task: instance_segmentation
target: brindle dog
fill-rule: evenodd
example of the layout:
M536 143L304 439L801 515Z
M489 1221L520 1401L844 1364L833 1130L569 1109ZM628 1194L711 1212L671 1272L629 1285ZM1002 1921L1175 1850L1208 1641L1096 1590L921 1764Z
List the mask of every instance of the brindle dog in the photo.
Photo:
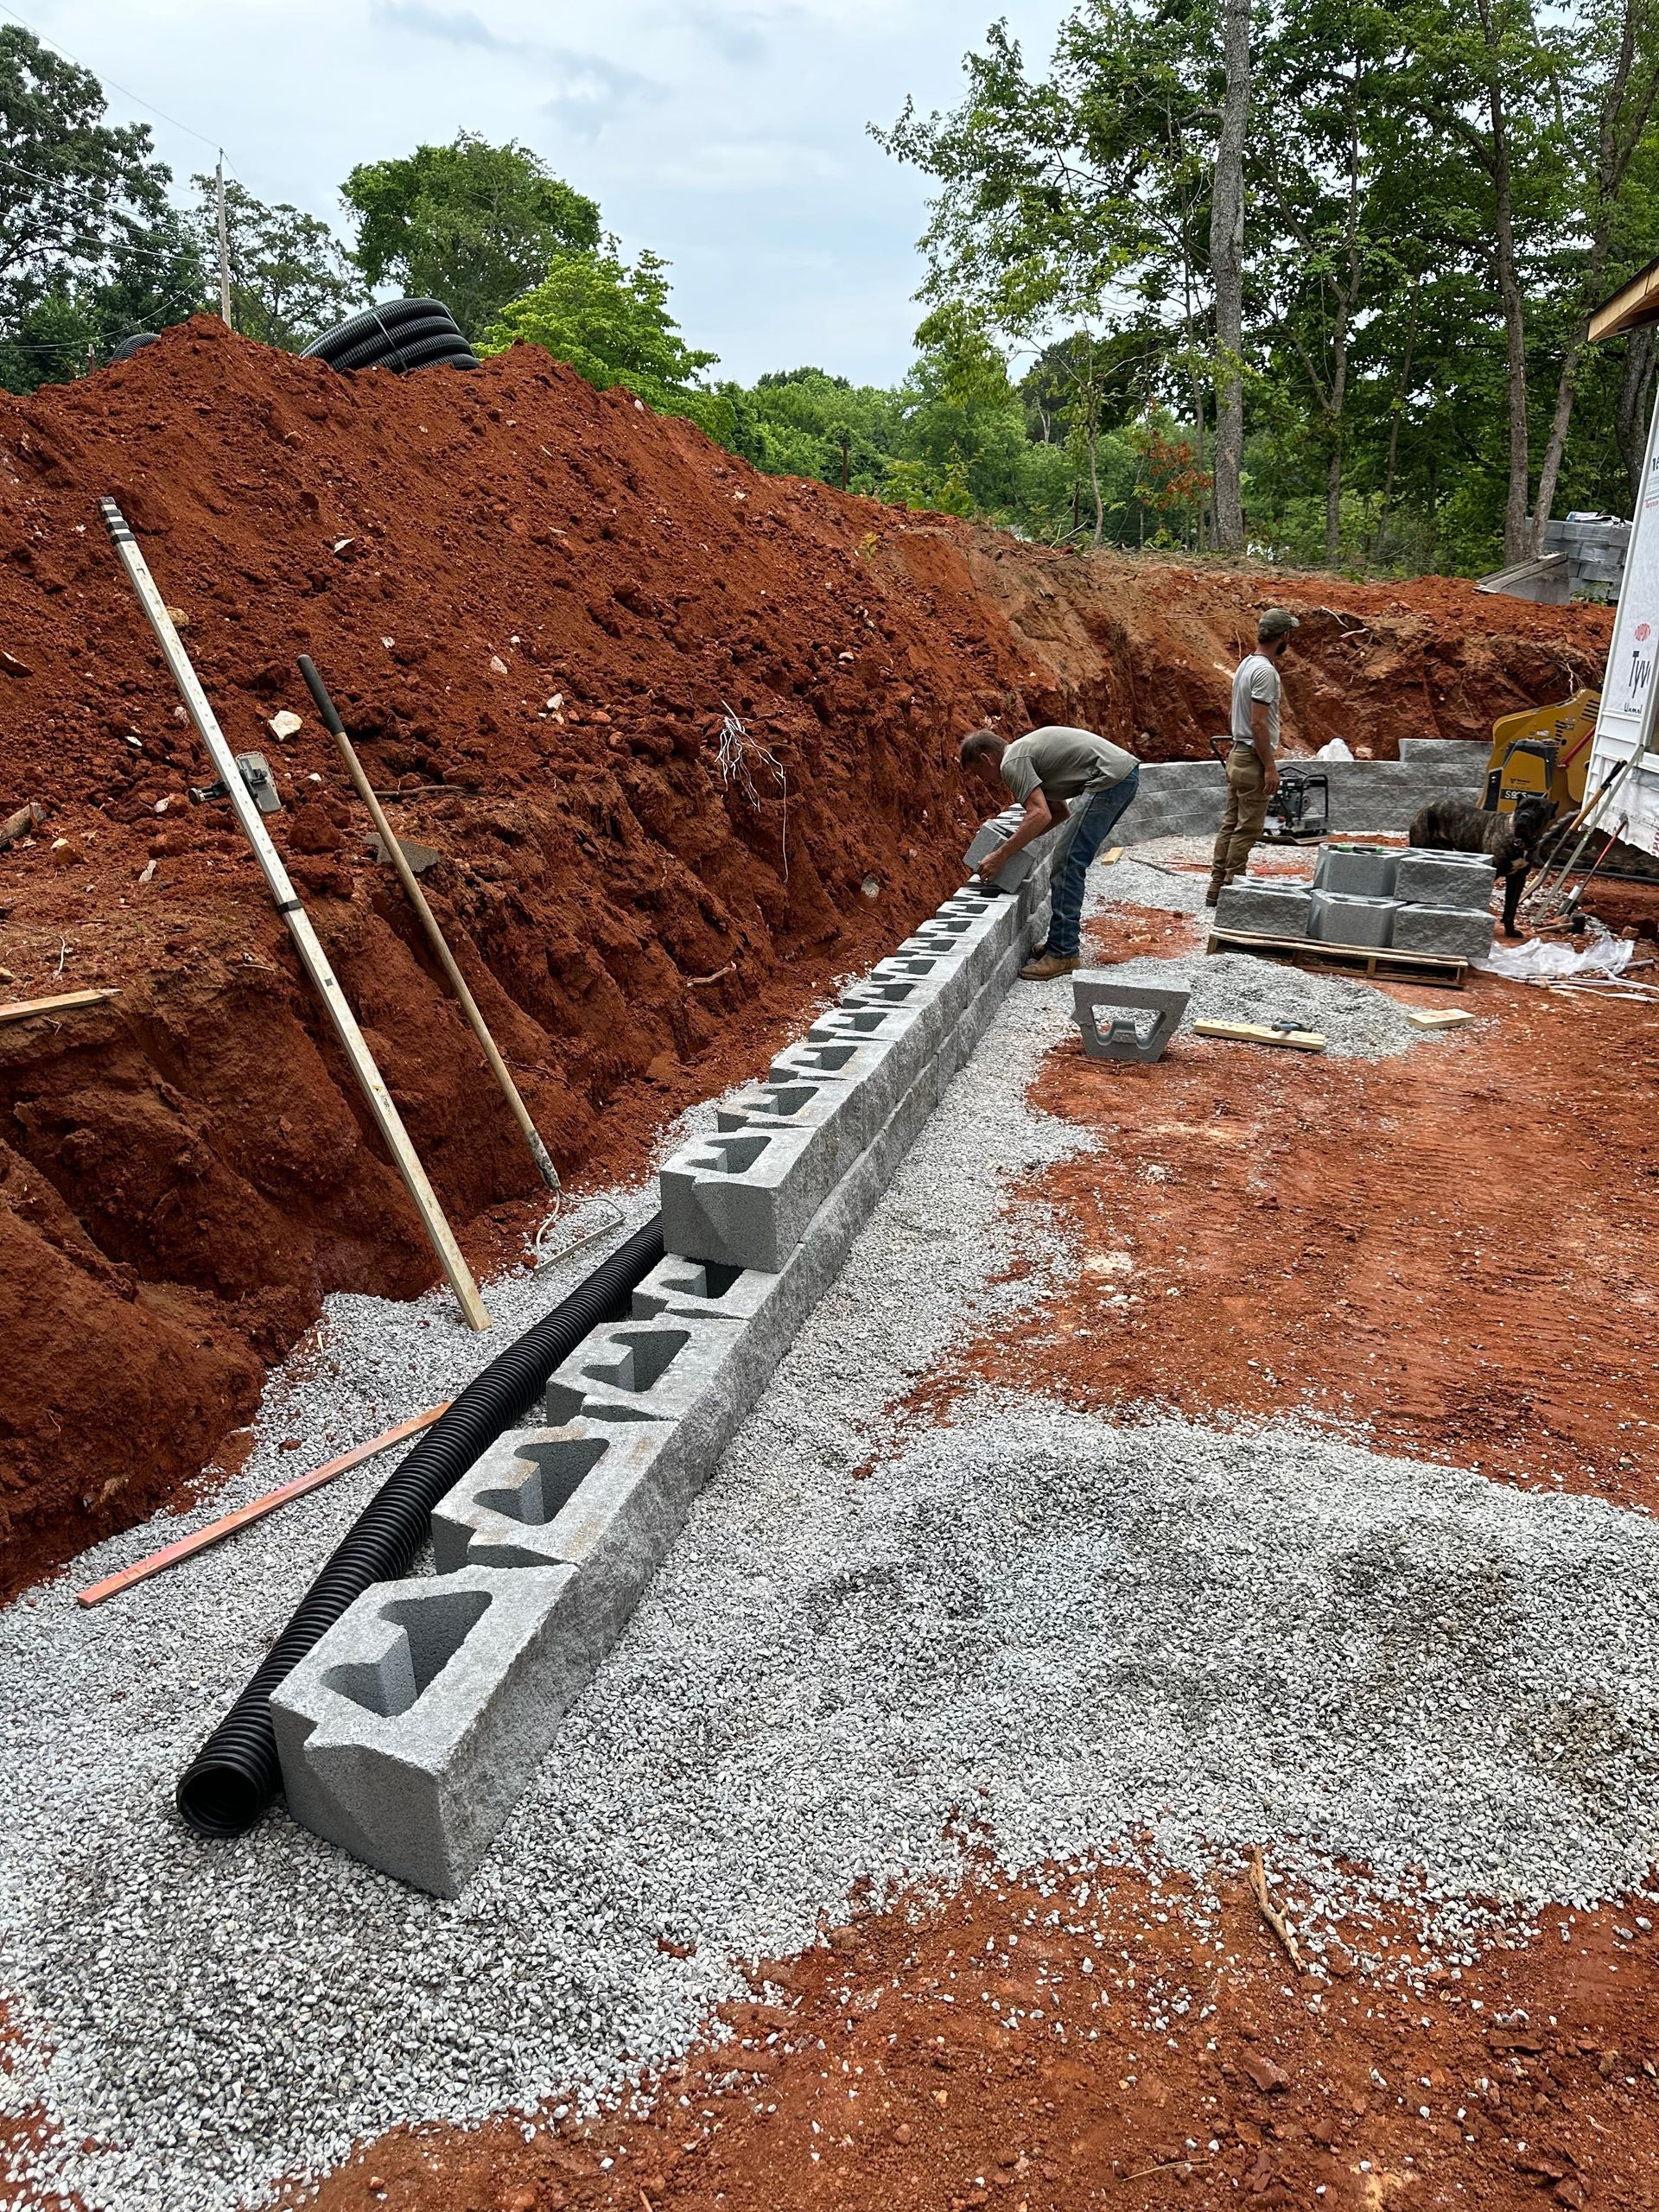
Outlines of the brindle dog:
M1516 912L1529 874L1540 859L1541 845L1556 813L1554 801L1545 796L1521 798L1511 814L1491 813L1461 798L1445 798L1430 802L1419 811L1409 827L1408 842L1412 847L1492 855L1496 878L1504 885L1503 926L1507 937L1517 938Z

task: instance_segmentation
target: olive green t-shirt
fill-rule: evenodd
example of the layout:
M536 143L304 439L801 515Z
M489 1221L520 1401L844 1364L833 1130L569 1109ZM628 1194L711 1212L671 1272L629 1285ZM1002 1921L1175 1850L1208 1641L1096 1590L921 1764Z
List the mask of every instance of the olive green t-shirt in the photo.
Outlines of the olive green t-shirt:
M1096 793L1125 779L1139 765L1136 758L1123 748L1084 729L1064 726L1043 726L1008 746L1002 757L1000 777L1014 798L1025 804L1039 786L1050 805Z

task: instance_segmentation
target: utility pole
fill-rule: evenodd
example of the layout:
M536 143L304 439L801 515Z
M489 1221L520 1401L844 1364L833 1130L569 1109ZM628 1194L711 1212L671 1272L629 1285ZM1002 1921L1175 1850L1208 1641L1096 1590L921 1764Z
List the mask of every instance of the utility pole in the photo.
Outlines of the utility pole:
M216 173L216 217L220 315L228 328L232 327L228 242L223 154L220 148Z

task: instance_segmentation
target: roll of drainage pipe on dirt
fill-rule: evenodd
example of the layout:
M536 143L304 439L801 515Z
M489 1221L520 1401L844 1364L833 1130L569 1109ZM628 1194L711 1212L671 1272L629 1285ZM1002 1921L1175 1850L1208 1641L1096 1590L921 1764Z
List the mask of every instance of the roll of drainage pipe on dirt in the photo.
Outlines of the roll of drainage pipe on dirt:
M280 1767L268 1703L272 1690L365 1589L407 1574L429 1534L431 1510L486 1449L528 1412L550 1375L594 1328L627 1317L632 1290L664 1255L659 1213L603 1261L556 1307L495 1359L465 1389L389 1478L328 1560L267 1656L179 1781L175 1803L186 1824L202 1835L226 1840L243 1834L260 1818L280 1790Z

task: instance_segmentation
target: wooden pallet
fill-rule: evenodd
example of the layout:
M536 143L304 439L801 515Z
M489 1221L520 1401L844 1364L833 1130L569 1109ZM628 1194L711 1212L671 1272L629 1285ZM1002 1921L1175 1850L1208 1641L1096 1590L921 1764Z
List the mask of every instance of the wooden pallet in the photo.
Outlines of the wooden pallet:
M1207 939L1206 952L1233 950L1306 968L1452 988L1463 988L1468 965L1463 959L1394 951L1390 950L1345 945L1328 941L1263 936L1215 930Z

